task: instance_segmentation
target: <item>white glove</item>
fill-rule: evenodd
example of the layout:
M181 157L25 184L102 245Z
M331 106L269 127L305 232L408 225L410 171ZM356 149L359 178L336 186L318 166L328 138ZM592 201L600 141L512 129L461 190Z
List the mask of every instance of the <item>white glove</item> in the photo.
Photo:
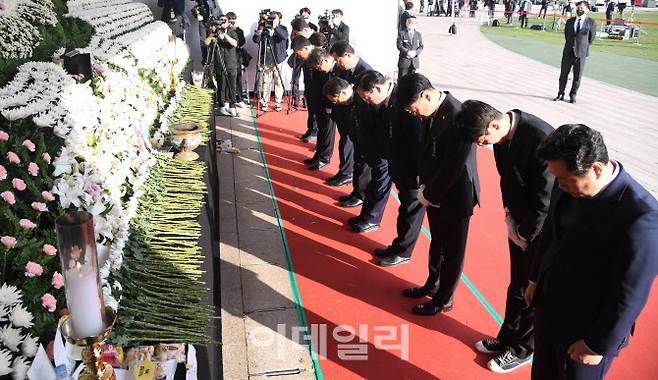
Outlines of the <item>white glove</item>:
M508 239L510 240L524 251L527 250L529 244L527 240L521 237L518 232L518 226L512 217L507 208L505 208L506 217L505 215L505 221L507 225L508 235Z
M416 51L412 50L410 50L409 52L408 50L407 56L410 58L414 58L416 55L417 54Z

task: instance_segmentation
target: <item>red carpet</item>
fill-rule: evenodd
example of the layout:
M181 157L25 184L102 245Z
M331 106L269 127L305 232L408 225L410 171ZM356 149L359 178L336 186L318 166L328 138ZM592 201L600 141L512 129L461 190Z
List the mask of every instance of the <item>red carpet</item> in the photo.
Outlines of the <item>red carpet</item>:
M318 172L309 172L301 162L312 155L313 144L303 144L296 137L305 131L306 111L290 114L270 112L257 120L262 144L276 197L281 213L303 304L309 325L326 326L326 338L316 345L324 378L333 380L362 379L530 379L530 365L506 375L493 374L484 367L490 357L475 352L471 347L478 339L497 334L498 324L470 289L461 281L456 293L454 311L433 317L414 316L410 310L418 301L404 298L399 294L403 288L423 284L427 274L428 237L421 233L411 264L384 270L373 263L371 253L374 248L386 246L394 237L398 202L390 196L381 230L363 235L351 232L345 225L346 219L357 214L357 209L344 209L337 206L336 198L349 192L350 186L335 188L324 185L324 179L336 173L338 161L337 151L330 166ZM505 227L497 175L492 152L480 147L478 157L482 190L482 208L477 208L471 222L464 273L499 315L503 315L509 265ZM650 348L658 339L658 302L655 290L636 328L636 336L629 347L623 351L609 374L608 379L649 379L658 377L658 365ZM400 345L404 327L408 326L408 357L403 360ZM357 336L350 339L348 332L334 333L338 325L352 330Z

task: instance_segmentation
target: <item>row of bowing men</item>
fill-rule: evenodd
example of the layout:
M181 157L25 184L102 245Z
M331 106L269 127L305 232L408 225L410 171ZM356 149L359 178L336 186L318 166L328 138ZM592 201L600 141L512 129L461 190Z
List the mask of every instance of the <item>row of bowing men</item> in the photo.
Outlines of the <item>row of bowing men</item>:
M424 75L412 72L396 81L374 70L345 39L328 46L322 33L315 33L303 22L295 23L292 50L303 61L305 95L308 112L307 131L299 138L306 142L317 141L314 155L304 161L310 170L320 170L332 160L336 129L339 135L339 170L326 180L329 186L353 185L351 193L338 199L342 207L361 207L359 214L345 221L356 234L378 230L394 183L400 202L396 226L397 234L389 246L373 251L379 266L392 267L409 262L426 213L431 233L427 279L422 286L402 290L404 297L430 299L413 307L412 313L429 316L453 309L453 298L463 268L470 218L481 197L476 158L476 146L493 145L507 225L510 260L510 281L507 291L505 319L496 337L479 340L474 346L478 351L495 356L486 364L493 372L508 372L531 362L534 353L533 379L577 378L586 379L602 378L620 349L628 343L635 321L645 303L658 267L658 204L653 196L635 181L618 161L610 161L600 133L582 124L566 124L556 130L539 117L517 109L503 112L479 100L461 102L448 92L437 90ZM596 239L586 234L595 230Z

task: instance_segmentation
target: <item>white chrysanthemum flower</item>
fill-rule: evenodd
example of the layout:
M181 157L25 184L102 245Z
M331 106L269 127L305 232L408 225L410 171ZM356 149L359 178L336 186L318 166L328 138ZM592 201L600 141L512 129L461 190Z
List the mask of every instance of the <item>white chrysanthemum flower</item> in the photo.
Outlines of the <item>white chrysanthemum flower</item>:
M10 320L14 326L18 327L31 328L33 325L33 316L23 305L19 304L13 309L11 313Z
M12 306L18 302L19 302L21 296L21 292L14 286L3 284L0 288L0 306Z
M30 358L34 357L36 355L38 348L38 337L33 337L29 335L28 335L23 342L21 346L21 349L24 356Z
M11 365L12 359L12 355L10 351L6 350L0 350L0 376L4 376L10 374L12 371Z
M9 313L9 307L7 307L0 305L0 322L2 322L6 320L6 318L5 318Z
M10 326L6 326L0 330L0 340L6 347L15 352L19 351L18 350L18 346L23 340L24 336L20 334L20 329L15 329Z
M20 356L14 360L12 378L13 376L13 380L25 380L27 376L27 372L29 369L29 365L24 357Z

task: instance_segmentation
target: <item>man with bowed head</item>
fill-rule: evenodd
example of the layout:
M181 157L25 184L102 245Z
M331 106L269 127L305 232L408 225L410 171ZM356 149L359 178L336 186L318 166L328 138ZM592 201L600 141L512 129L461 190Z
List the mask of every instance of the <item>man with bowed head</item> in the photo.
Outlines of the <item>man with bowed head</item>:
M630 175L619 161L610 160L607 149L599 132L581 124L568 124L560 127L541 144L538 150L539 157L547 161L548 169L555 177L559 186L553 192L548 213L539 240L525 296L527 304L535 306L535 350L532 372L533 380L573 379L577 380L602 379L621 349L628 345L632 333L655 326L636 326L636 321L646 302L658 269L658 201Z

